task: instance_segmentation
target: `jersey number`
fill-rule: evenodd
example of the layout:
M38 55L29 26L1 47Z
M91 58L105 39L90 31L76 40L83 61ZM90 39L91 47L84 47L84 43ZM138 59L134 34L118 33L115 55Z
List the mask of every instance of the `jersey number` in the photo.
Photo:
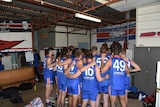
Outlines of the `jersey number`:
M113 68L117 69L117 71L121 71L121 72L125 71L125 62L122 60L118 61L120 60L115 60L114 65L113 63Z
M94 70L91 68L90 68L86 70L85 73L86 76L93 76L94 74Z
M97 58L96 63L97 63L100 68L101 66L101 58Z

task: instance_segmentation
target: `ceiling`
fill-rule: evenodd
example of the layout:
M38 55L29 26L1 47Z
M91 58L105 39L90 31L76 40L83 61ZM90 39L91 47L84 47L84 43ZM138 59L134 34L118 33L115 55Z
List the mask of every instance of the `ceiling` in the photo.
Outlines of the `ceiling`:
M136 19L136 13L135 9L130 10L129 15L130 13L130 18L126 19L126 15L127 11L123 11L123 12L114 9L110 7L110 5L123 1L127 1L125 0L104 0L107 2L103 3L98 2L95 0L14 0L10 3L5 2L1 0L0 1L0 20L26 20L32 23L34 29L38 29L51 26L52 25L58 25L72 27L83 29L92 29L109 25L113 25L119 23L127 22L128 21L132 21ZM83 14L97 18L99 18L103 21L100 23L98 23L78 18L75 18L75 13L79 13Z
M117 2L113 4L110 4L109 7L113 8L119 11L126 11L135 9L137 7L145 5L154 3L159 2L160 2L160 0L122 0L124 1Z

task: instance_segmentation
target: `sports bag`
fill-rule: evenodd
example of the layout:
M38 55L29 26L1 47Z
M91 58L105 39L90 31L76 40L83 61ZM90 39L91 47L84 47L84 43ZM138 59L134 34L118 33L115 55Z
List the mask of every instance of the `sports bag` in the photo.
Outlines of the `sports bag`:
M14 104L23 102L22 97L18 94L20 93L13 93L12 95L11 93L10 100L13 104L14 102Z
M44 105L40 97L37 97L33 99L30 103L31 104L29 104L24 107L44 107Z

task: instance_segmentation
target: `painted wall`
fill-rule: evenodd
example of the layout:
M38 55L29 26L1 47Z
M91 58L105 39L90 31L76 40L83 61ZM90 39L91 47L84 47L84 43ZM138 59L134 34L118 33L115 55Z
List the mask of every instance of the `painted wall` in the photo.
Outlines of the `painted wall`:
M68 33L68 46L71 45L78 47L78 43L86 43L90 44L90 38L88 30L86 34L86 30L73 31L77 29L71 28L69 26L68 31L69 32L75 33L76 34L72 34ZM62 32L67 32L67 28L63 26L56 26L55 31L55 46L59 47L60 46L67 46L67 33L59 33Z
M55 45L55 33L50 31L50 29L54 30L54 27L50 28L43 28L37 31L38 33L37 32L38 36L38 49L40 50L44 48L45 47L54 47Z
M36 29L33 33L33 40L34 38L33 43L34 44L33 48L38 50L38 33Z
M63 33L55 33L55 46L67 46L67 34ZM55 31L60 31L67 32L67 29L63 26L56 26L55 29Z
M46 29L42 29L39 31L38 31L37 35L39 39L38 38L38 43L39 49L42 49L42 47L47 46L57 46L55 47L67 46L67 33L61 33L63 32L67 32L67 28L63 26L56 26L55 29L55 33L54 31L50 31L51 32L49 33L48 33L49 31L47 28ZM86 34L86 30L72 31L76 29L71 28L68 28L68 31L74 33L78 33L76 34L70 34L69 32L68 37L68 46L71 45L78 47L78 44L80 43L84 44L82 43L88 43L90 46L90 35L88 30ZM101 46L104 42L97 42L96 31L97 30L92 30L91 33L91 46L95 46L96 45L99 49ZM134 50L135 44L135 40L130 40L129 43L128 48L132 50ZM39 37L40 34L47 34L45 33L50 34L47 36L49 37ZM113 43L111 42L107 42L108 46L109 46ZM124 41L120 41L121 45L123 46ZM54 38L55 36L55 40Z
M67 46L67 33L64 32L67 32L67 28L63 26L56 26L55 29L55 33L54 31L50 32L48 36L52 36L50 38L42 37L40 38L39 36L38 44L39 42L41 46L38 47L49 46L57 46L55 47ZM77 29L72 28L68 28L68 32L76 33L77 34L72 34L68 33L68 46L71 45L78 47L78 44L81 43L88 43L90 46L90 35L88 30L86 34L86 30L73 31ZM96 45L99 49L101 46L104 42L97 42L96 30L92 30L91 33L91 46L92 46ZM128 48L132 50L134 50L135 44L135 40L130 40L129 43ZM39 31L38 34L42 33L42 34L50 31L48 30L47 32L47 29L43 29L40 33ZM111 42L107 42L108 46L109 46L113 43ZM120 41L120 42L123 47L124 42L125 41ZM44 42L48 40L50 42ZM55 36L55 40L54 38ZM40 42L41 41L43 42Z

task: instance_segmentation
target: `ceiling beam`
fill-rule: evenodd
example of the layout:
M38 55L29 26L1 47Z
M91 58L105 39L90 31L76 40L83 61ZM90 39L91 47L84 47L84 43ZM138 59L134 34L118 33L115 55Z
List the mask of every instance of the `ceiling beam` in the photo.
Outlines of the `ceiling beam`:
M39 19L39 21L38 25L42 27L45 26L49 26L53 24L57 24L57 23L65 20L66 19L74 17L75 12L76 13L79 13L94 17L102 19L103 23L102 21L103 24L100 24L86 25L92 27L102 26L106 25L107 26L109 24L115 24L121 22L122 20L115 22L114 22L110 20L108 20L105 18L98 17L87 13L86 12L92 11L105 6L109 4L114 3L122 0L113 0L108 2L104 4L99 4L101 5L94 6L94 0L92 0L92 7L90 8L85 9L87 10L81 11L70 8L67 8L74 5L77 5L77 3L80 3L85 0L80 0L76 2L75 2L70 5L66 7L57 5L49 2L44 1L42 2L39 0L17 0L19 1L32 4L45 7L57 10L60 10L57 12L54 12L54 14L60 13L64 13L61 15L57 15L60 17L56 17L56 16L51 14L51 15L49 14L42 17L44 18ZM49 20L52 15L53 17L53 19L48 21L48 18ZM70 15L65 15L69 13L70 13ZM61 11L63 12L58 12ZM34 25L36 25L35 23Z
M114 23L119 24L129 21L130 22L131 21L135 21L136 19L136 17L131 18L127 19L117 21Z
M83 10L81 9L87 8L88 10L88 7L86 6L89 2L91 0L87 0L84 4L81 4L80 12L81 11Z
M67 6L68 7L69 7L79 4L85 0L80 0L78 1L73 3Z
M75 13L79 13L87 15L93 17L101 19L100 17L95 16L87 13L76 10L69 8L61 6L47 2L43 1L43 3L40 2L42 1L36 0L21 0L19 1L33 4L46 7L59 10L64 11L71 13L73 14L71 15L70 15L64 18L64 16L62 19L54 20L50 23L55 23L61 21L65 20L64 19L73 17ZM104 22L113 23L115 23L106 19L102 19ZM89 11L91 11L90 9Z
M77 13L78 11L73 9L62 6L58 5L48 2L45 1L41 2L41 0L17 0L23 2L37 5L50 8L59 10L64 11L71 13Z
M120 20L127 18L126 17L126 12L118 12L115 14L107 14L109 13L105 14L107 13L100 11L102 10L98 10L94 9L93 11L97 12L98 13L103 14L104 17L102 18L106 18L111 16L112 17L115 19L116 16L117 20L121 19ZM92 7L90 7L86 4L88 4L90 0L86 0L85 3L77 5L82 8L80 9L81 11L84 7L84 9L88 9L94 7L94 0L90 1L92 2ZM122 14L120 15L115 15L117 14ZM108 0L109 1L111 2L112 1ZM106 2L108 3L110 2ZM114 2L115 2L115 1L114 0ZM117 0L117 2L118 2L118 1ZM105 5L106 5L106 4L105 3ZM102 5L101 4L101 6L102 6ZM104 5L103 4L103 6L104 6ZM120 17L117 17L118 16ZM123 17L123 18L122 19L122 17Z
M17 0L19 1L28 3L37 5L46 7L59 10L64 11L75 14L75 13L79 13L94 17L99 18L99 17L93 15L83 12L73 9L62 6L61 6L51 3L44 1L43 0L43 4L40 0Z
M47 15L48 13L47 12L43 12L39 10L28 8L30 7L26 7L18 6L14 4L2 2L0 2L0 6L6 8L8 8L18 10L23 10L25 12L30 12L40 14ZM12 11L12 10L11 9L11 11Z
M73 24L69 22L67 23L68 22L64 23L56 23L53 25L57 26L55 25L61 26L72 27L84 29L90 29L86 26L78 25L77 24ZM39 23L35 23L33 20L32 25L38 26L42 28L42 27ZM49 26L50 25L46 26L49 27Z
M23 14L25 13L18 12L14 12L10 10L9 11L7 10L0 10L0 13L6 15L11 15L21 17L28 17L32 18L34 16Z
M21 20L21 18L10 17L6 16L0 15L1 20L3 17L6 21L6 19L13 20Z

